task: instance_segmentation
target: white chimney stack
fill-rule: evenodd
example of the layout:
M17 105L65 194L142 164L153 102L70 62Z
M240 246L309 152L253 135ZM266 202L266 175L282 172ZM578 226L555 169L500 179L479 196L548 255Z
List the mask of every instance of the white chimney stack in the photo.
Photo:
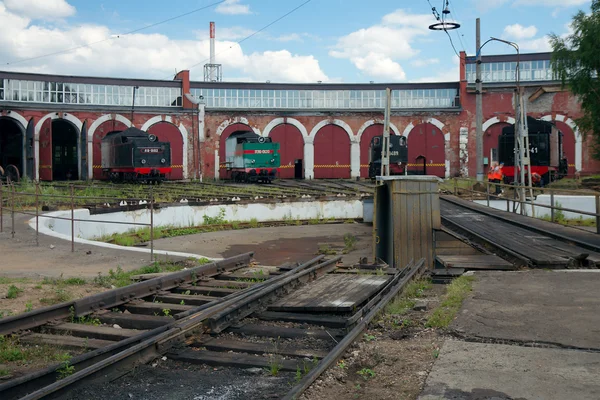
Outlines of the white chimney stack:
M214 22L210 22L210 65L211 63L210 70L210 81L214 82L215 80L215 66L214 68L215 62L215 24Z

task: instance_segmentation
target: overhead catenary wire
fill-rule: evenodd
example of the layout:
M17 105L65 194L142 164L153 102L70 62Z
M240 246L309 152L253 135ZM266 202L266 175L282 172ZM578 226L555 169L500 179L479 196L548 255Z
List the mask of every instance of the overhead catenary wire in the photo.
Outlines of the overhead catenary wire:
M146 26L135 29L119 35L113 35L117 37L110 37L62 50L41 55L3 63L5 65L12 65L25 62L39 59L67 53L80 49L90 47L97 44L120 38L120 37L136 33L184 17L198 12L218 5L225 2L227 0L221 0L210 4L187 12Z
M462 46L466 53L466 49L470 47L467 37L464 36L464 34L460 34L459 37ZM460 18L456 12L455 9L456 11L455 6L454 8L451 2L450 5L449 5L451 13L455 16L456 20L460 20ZM463 44L463 40L464 38L464 42ZM458 31L457 34L458 36Z
M239 45L244 42L248 40L254 36L267 29L271 26L285 18L296 11L312 1L313 0L307 0L302 3L296 7L276 19L265 26L236 42L228 48L216 54L215 57L221 55L226 52L232 49L235 45ZM190 70L200 65L202 65L208 61L210 61L210 57L199 62L194 64L186 69Z

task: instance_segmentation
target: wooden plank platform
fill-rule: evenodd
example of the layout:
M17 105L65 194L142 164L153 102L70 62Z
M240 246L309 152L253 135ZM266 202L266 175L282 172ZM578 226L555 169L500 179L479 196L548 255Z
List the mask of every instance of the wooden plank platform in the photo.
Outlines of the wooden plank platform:
M229 353L216 352L207 350L197 351L189 350L178 353L168 353L167 357L174 360L196 364L204 364L212 366L221 366L243 368L269 368L273 362L271 358L251 354ZM282 371L295 372L298 368L302 369L302 360L291 360L279 359L278 361Z
M173 322L173 318L162 316L147 315L115 312L103 312L93 316L98 319L103 323L109 324L111 325L116 324L123 328L130 329L153 329L167 324Z
M308 358L315 358L321 359L327 355L327 351L322 351L310 349L304 349L288 345L287 343L280 344L270 343L265 343L245 342L236 340L216 338L203 342L195 342L188 345L191 347L204 347L209 350L214 351L231 351L240 353L261 354L277 354L285 356Z
M343 274L329 274L314 282L301 288L273 305L269 306L268 310L273 311L306 312L327 312L342 313L351 312L379 290L391 278L386 275L365 275Z
M97 339L92 339L63 335L53 335L36 333L23 336L19 339L21 343L34 344L44 344L66 349L73 349L78 350L83 349L94 350L116 343L113 341Z
M227 329L227 332L230 332L247 336L253 336L277 338L311 338L325 340L334 342L331 336L335 338L343 337L344 335L343 331L335 329L321 330L294 328L281 327L252 324L246 324L242 326L234 326Z
M146 331L145 330L129 329L121 329L110 326L99 326L71 323L63 323L56 325L49 325L45 326L45 329L52 333L80 337L116 341L123 340L137 335Z
M515 266L509 262L495 255L490 255L480 254L478 255L436 255L436 259L446 268L456 268L472 270L514 270Z
M443 220L455 225L461 229L479 236L478 240L505 248L525 258L529 259L534 266L540 268L567 268L570 258L589 253L589 260L600 260L600 254L574 245L568 244L553 238L532 231L505 221L447 201L441 201L441 214ZM528 218L533 224L537 219ZM452 225L447 228L453 229Z

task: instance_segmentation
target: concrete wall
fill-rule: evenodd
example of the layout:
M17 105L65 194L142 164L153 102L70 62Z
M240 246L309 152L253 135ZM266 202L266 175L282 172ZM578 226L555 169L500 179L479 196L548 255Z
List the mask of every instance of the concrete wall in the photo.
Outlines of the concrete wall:
M155 210L154 215L154 227L169 226L183 227L203 225L204 216L217 217L223 213L223 218L228 221L238 221L243 222L255 219L259 222L285 220L301 220L331 218L338 219L363 218L363 204L362 200L341 200L337 201L303 201L284 203L196 206L179 205ZM79 239L92 239L115 233L122 233L134 229L140 229L145 227L123 224L114 224L97 221L108 221L150 224L150 213L148 209L132 211L91 215L88 209L75 210L75 218L83 220L75 222L75 236ZM43 215L40 219L40 224L48 234L56 233L70 239L71 233L71 222L67 220L61 220L53 217L59 217L70 218L70 211L57 211Z

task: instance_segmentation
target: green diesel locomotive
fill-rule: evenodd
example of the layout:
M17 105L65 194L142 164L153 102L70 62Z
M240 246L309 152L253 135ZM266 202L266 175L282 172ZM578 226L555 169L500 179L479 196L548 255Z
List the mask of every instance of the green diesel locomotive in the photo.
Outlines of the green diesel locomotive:
M243 182L252 183L259 182L270 183L279 175L280 159L280 144L272 142L271 138L262 137L251 131L239 131L233 133L225 140L226 152L226 157L225 164L227 171L227 178L237 182Z

